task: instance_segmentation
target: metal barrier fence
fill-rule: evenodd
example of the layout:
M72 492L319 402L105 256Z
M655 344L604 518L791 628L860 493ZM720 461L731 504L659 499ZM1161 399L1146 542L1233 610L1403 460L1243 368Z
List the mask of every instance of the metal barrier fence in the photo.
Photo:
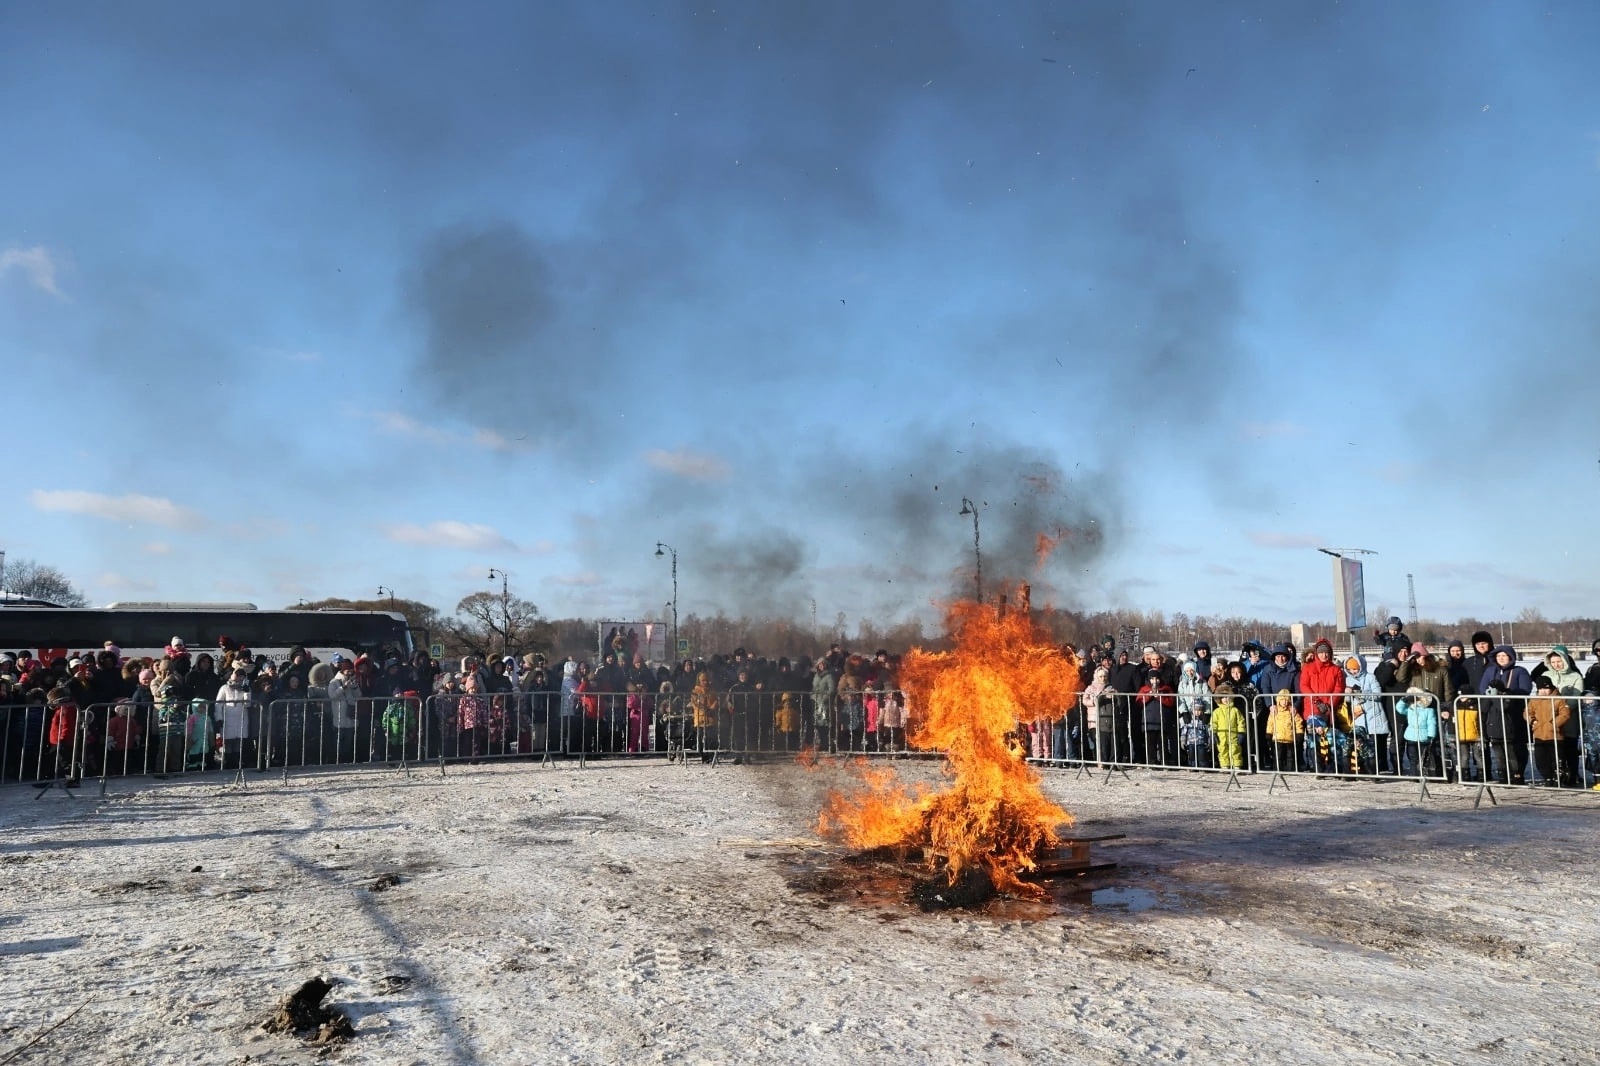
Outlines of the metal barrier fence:
M1454 702L1452 746L1460 782L1478 787L1477 803L1487 796L1494 803L1494 788L1520 788L1595 789L1600 781L1600 697L1593 694L1563 694L1529 695L1496 693L1459 696Z
M1450 779L1451 736L1439 724L1449 717L1404 695L1355 692L1336 694L1296 692L1273 695L1219 695L1208 691L1200 693L1107 694L1069 712L1057 722L1037 721L1030 724L1030 753L1034 761L1103 771L1106 776L1133 768L1186 770L1229 774L1231 788L1242 773L1270 774L1269 793L1292 777L1415 780L1423 796L1429 783ZM1048 729L1049 741L1041 745L1040 732Z
M552 692L435 695L430 697L198 700L168 705L124 701L69 710L38 705L0 707L0 781L71 784L127 776L177 777L209 773L280 773L286 779L297 769L378 764L409 772L417 766L520 758L661 757L685 762L817 754L898 755L920 751L908 735L905 702L869 690L819 698L802 692L736 690L722 693ZM1269 792L1297 777L1415 781L1422 796L1430 784L1451 780L1479 787L1478 801L1502 787L1591 788L1600 776L1600 696L1462 696L1440 712L1403 694L1352 693L1220 696L1207 693L1109 694L1058 719L1019 723L1019 737L1033 761L1110 775L1136 768L1219 773L1272 775Z

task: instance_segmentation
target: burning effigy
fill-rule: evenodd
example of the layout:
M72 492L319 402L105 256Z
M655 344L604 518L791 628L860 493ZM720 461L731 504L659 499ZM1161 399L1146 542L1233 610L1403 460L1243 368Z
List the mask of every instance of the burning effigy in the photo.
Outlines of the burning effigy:
M889 766L860 765L856 788L830 793L819 820L819 831L858 849L899 849L920 855L931 877L952 886L979 880L995 891L1036 898L1041 890L1023 878L1061 843L1061 832L1073 822L1070 814L1044 795L1039 774L1026 761L1015 736L1020 722L1059 718L1075 705L1080 687L1078 661L1071 648L1059 646L1030 618L1024 589L1018 609L1006 613L970 600L956 603L946 617L954 648L944 652L911 651L902 663L901 686L908 694L908 745L945 755L940 783L908 784Z

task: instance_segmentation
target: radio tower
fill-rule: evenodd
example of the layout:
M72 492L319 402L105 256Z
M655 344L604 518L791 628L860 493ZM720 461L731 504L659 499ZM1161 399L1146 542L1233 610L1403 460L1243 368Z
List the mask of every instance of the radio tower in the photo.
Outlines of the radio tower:
M1418 623L1418 616L1413 575L1408 573L1407 577L1408 585L1409 624L1414 628Z

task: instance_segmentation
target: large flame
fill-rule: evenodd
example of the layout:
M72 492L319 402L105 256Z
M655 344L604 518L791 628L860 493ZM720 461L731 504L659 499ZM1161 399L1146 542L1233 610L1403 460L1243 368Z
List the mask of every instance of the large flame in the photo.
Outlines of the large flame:
M1043 795L1040 777L1008 740L1020 722L1059 717L1076 704L1079 688L1078 660L1033 623L1026 609L1003 614L975 602L960 602L951 609L948 624L957 646L950 652L911 651L903 663L901 679L911 717L907 740L916 747L945 752L945 788L907 787L889 767L862 766L860 787L849 794L832 793L820 818L820 830L861 848L921 847L928 862L954 882L973 866L985 870L998 891L1038 895L1020 876L1034 867L1036 857L1059 844L1058 830L1071 824L1071 815Z

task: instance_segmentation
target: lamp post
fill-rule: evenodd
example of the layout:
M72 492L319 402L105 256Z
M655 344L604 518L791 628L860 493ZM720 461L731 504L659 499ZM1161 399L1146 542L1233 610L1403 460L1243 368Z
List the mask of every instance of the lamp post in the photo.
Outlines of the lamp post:
M387 594L391 611L395 606L395 594L393 589L382 585L378 585L377 594L380 596Z
M672 656L675 661L678 653L678 591L677 568L677 551L670 546L658 541L656 544L655 557L670 555L671 571L673 594L671 603L672 619L672 639L673 643Z
M497 574L502 580L502 616L503 620L502 637L502 656L509 654L509 610L508 577L505 571L491 567L488 574L488 580L492 581Z
M976 600L979 604L983 603L979 518L978 507L970 499L962 497L962 509L958 513L963 516L971 515L974 533L975 575Z

